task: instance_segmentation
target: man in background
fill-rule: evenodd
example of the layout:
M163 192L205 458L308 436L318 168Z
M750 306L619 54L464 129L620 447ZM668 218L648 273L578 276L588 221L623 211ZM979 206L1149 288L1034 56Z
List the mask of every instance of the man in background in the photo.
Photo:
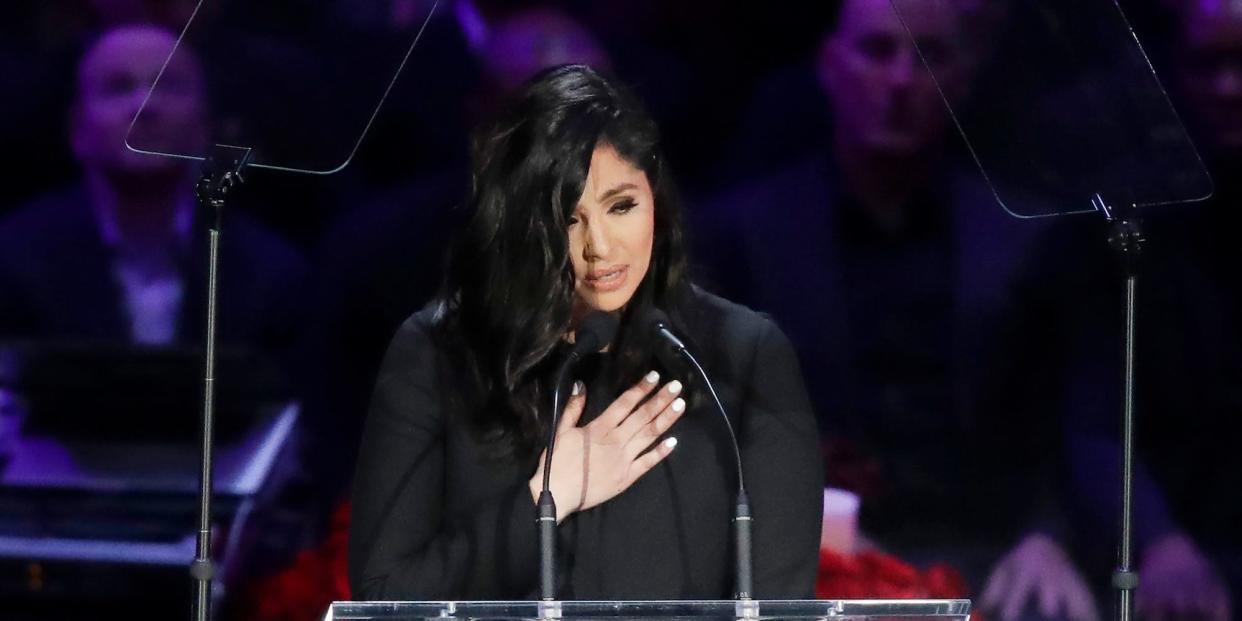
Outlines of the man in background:
M880 547L917 564L946 560L963 572L982 608L1008 621L1026 615L1092 621L1100 618L1094 599L1063 544L1062 491L1055 483L1058 426L1023 416L1022 396L996 388L1009 369L1000 337L1014 302L1008 291L1038 230L1003 213L974 168L953 161L949 118L938 88L919 56L930 62L944 94L957 103L967 96L979 58L958 11L948 2L904 3L909 34L887 0L846 0L822 41L815 64L818 82L831 111L827 149L708 203L699 216L713 233L703 257L713 256L709 282L727 296L772 314L799 347L825 439L829 482L861 495L860 530Z
M1204 203L1143 211L1145 241L1139 275L1135 437L1134 534L1140 584L1136 594L1138 612L1151 618L1231 619L1231 595L1242 589L1242 543L1235 518L1242 513L1236 490L1242 487L1242 458L1236 447L1242 403L1242 334L1236 324L1242 310L1242 289L1237 280L1242 258L1234 232L1238 230L1239 172L1242 168L1242 8L1236 2L1210 0L1170 5L1171 47L1164 79L1214 180L1214 195ZM1083 515L1079 527L1082 547L1100 574L1115 561L1119 435L1123 276L1107 243L1107 222L1070 220L1050 232L1033 264L1021 306L1042 327L1037 341L1013 353L1056 371L1042 396L1065 420L1072 494Z
M206 241L193 195L197 169L187 160L136 153L125 144L168 153L204 154L210 138L202 72L193 55L182 50L172 60L141 114L137 114L173 45L174 35L158 27L139 25L110 28L93 41L80 61L69 125L71 148L82 172L79 184L35 201L0 223L0 338L80 340L161 345L199 343L202 334ZM303 260L288 245L238 212L227 213L221 261L220 324L222 342L244 343L281 355L295 340L302 311L298 298L306 276Z

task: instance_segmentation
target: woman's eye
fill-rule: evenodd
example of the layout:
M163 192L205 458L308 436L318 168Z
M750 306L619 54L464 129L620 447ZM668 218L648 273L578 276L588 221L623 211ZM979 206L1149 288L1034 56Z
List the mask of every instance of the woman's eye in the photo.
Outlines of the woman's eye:
M623 214L636 207L636 202L632 200L624 200L615 204L610 208L610 212Z
M567 225L571 226L577 223L578 221L577 217L574 216L570 216Z

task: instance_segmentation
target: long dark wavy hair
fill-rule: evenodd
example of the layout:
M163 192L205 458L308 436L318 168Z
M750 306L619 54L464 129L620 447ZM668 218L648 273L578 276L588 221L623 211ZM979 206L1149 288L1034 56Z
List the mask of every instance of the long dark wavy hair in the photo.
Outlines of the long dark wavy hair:
M512 450L540 447L551 402L551 380L559 348L570 329L575 293L567 230L570 216L583 190L595 147L606 145L647 175L654 196L654 240L649 270L622 314L620 331L614 349L618 381L635 381L649 366L649 348L633 326L650 306L664 309L677 324L690 289L680 204L662 152L657 125L632 95L584 65L566 65L545 70L528 81L494 122L479 128L472 145L473 166L467 218L450 252L442 295L444 315L439 325L459 378L469 380L477 400L468 404L485 438L500 440Z

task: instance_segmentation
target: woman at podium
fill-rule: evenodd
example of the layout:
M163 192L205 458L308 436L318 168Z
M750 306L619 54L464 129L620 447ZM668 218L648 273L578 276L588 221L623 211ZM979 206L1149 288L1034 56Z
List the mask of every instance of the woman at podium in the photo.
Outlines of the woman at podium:
M527 83L499 118L476 134L468 219L453 248L441 297L401 325L382 363L365 427L354 487L348 570L354 598L361 600L524 600L538 597L538 541L535 516L552 403L552 380L584 317L602 310L620 321L615 338L579 361L557 433L550 477L558 512L558 598L583 600L726 599L733 597L732 506L738 483L732 439L705 385L675 358L657 356L646 320L658 308L705 369L736 431L752 514L754 597L767 599L812 597L818 556L822 476L816 428L793 348L771 319L694 287L689 281L679 206L654 123L632 96L583 65L547 69Z

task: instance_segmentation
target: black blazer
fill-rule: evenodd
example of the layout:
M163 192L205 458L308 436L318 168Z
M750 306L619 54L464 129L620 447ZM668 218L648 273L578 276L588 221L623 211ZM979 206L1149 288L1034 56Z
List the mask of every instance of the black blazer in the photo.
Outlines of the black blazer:
M366 600L532 599L537 596L536 508L528 488L538 456L496 459L448 398L461 384L444 373L446 362L433 340L434 316L430 307L408 319L394 339L380 371L363 437L353 497L349 567L354 598ZM731 597L734 586L730 526L736 477L734 459L722 421L706 398L692 399L688 411L668 433L680 440L672 455L615 499L565 519L559 528L561 583L559 595L567 599L711 599ZM699 354L738 430L754 517L754 589L759 598L812 597L818 559L822 473L814 421L793 349L783 333L766 317L716 297L696 291L692 338L703 345ZM621 390L586 378L589 398L584 422L598 414Z

